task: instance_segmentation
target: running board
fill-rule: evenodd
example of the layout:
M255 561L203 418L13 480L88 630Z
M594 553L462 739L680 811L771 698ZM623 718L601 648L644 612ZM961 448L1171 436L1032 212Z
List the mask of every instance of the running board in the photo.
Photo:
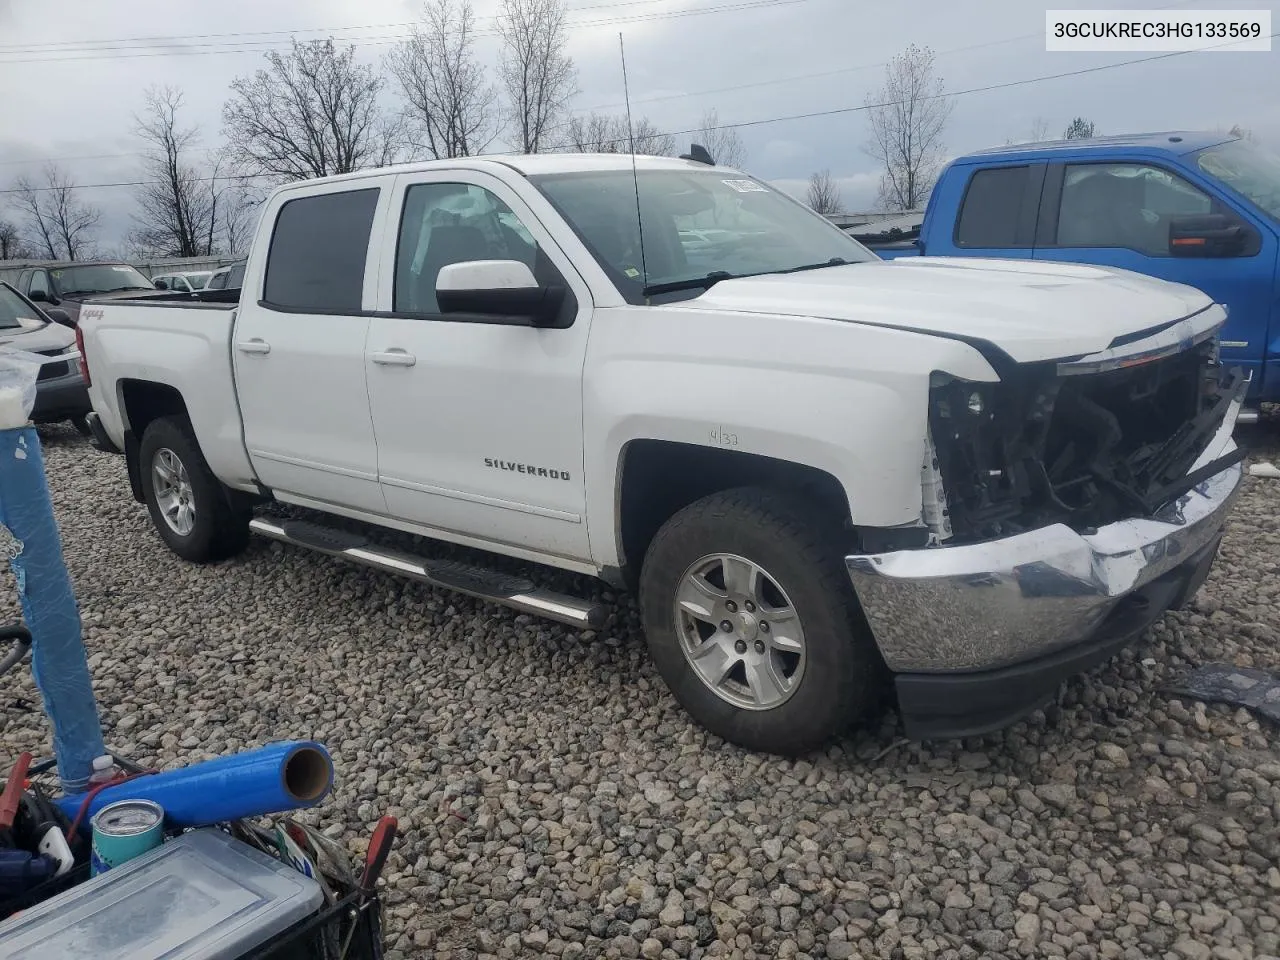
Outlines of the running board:
M608 607L539 588L529 580L450 560L428 559L379 546L359 534L324 527L307 521L255 518L250 521L250 532L285 543L305 548L485 600L582 629L594 629L603 626L608 616Z

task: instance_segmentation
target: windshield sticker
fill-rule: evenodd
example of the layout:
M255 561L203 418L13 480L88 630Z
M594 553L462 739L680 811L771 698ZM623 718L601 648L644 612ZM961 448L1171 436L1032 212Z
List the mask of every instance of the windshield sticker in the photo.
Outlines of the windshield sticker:
M634 279L640 277L640 271L633 267L628 267L623 271L629 278Z
M721 182L737 192L741 193L756 192L767 192L766 188L752 180L746 179L726 179Z

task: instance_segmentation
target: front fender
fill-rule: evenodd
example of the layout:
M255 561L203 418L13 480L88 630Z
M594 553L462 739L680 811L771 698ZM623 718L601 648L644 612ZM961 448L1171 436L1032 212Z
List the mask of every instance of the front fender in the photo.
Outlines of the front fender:
M620 459L627 444L636 439L655 439L738 451L815 468L834 477L847 495L852 521L859 526L895 527L921 519L921 463L926 439L929 380L935 369L979 380L995 380L995 373L972 346L927 335L826 320L679 309L644 309L641 320L634 309L602 310L595 318L584 380L584 421L587 515L593 555L602 566L614 565L620 553L616 529Z

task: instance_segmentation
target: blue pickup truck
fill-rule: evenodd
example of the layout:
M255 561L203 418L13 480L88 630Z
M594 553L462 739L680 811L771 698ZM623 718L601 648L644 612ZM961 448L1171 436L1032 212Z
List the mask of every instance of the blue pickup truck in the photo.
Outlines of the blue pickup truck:
M1052 142L990 149L954 160L943 172L932 192L917 239L863 240L884 259L913 255L1045 259L1122 268L1197 287L1227 307L1230 316L1222 334L1222 358L1245 367L1252 377L1250 403L1280 401L1280 159L1248 141L1222 134L1183 132Z

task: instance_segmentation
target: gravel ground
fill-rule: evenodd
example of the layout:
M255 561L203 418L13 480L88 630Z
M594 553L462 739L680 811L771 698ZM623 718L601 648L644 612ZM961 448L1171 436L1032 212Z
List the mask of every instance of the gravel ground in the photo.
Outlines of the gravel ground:
M1056 705L997 736L963 743L901 744L893 716L800 762L750 755L689 724L647 663L634 605L620 601L616 625L593 636L262 541L238 560L210 569L184 564L164 548L128 491L121 460L97 454L68 429L44 431L47 465L109 742L145 764L165 765L287 737L317 737L335 754L339 786L314 818L360 854L375 818L391 811L408 831L387 865L387 919L392 956L737 957L1155 957L1229 960L1280 954L1280 753L1271 728L1240 711L1171 699L1158 691L1189 665L1215 660L1280 669L1280 481L1249 480L1214 573L1190 610L1164 618L1143 643L1065 690ZM0 713L0 762L24 747L48 751L48 732L29 679L13 674ZM1264 457L1280 458L1280 423L1245 435ZM17 619L11 579L0 583L0 623Z

